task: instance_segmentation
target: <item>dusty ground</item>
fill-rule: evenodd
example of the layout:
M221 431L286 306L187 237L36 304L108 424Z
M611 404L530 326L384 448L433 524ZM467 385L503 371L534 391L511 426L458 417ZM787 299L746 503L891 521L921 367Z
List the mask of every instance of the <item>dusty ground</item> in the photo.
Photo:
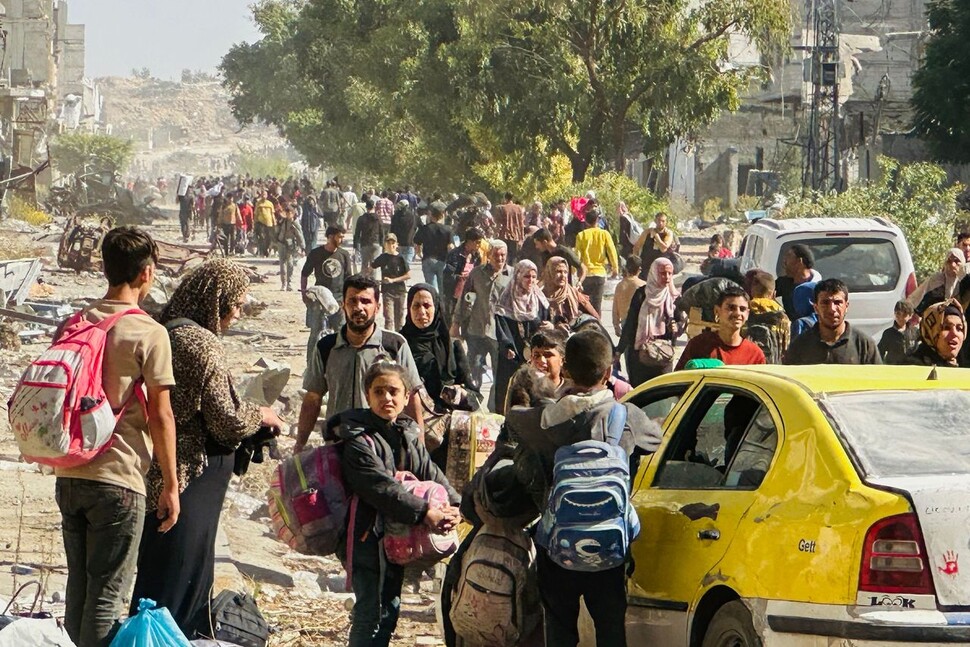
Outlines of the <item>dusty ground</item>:
M221 526L224 539L218 549L217 588L245 588L254 593L276 632L269 644L279 646L345 645L351 595L344 592L343 569L335 559L300 556L270 535L264 496L274 462L268 461L232 483ZM40 473L35 466L20 463L16 445L7 432L6 415L0 416L0 599L0 609L20 585L39 579L44 593L39 603L56 615L62 614L66 572L58 514L53 495L54 477ZM295 423L300 400L299 388L305 363L304 307L297 292L280 292L276 264L270 260L245 258L245 262L256 266L267 281L251 285L251 294L268 306L258 316L237 322L234 330L251 333L224 337L225 349L241 378L260 357L290 364L291 378L277 407L286 419ZM394 645L442 645L435 619L431 583L426 577L418 592L408 591ZM55 266L52 248L42 277L53 293L44 300L63 302L102 296L105 284L100 276L61 271ZM16 351L0 350L0 401L5 403L23 367L50 343L45 335ZM164 240L177 241L176 227L171 220L154 225L153 234ZM5 231L0 222L0 238L23 238L29 241L29 235ZM291 450L293 439L284 437L279 444L285 455ZM611 299L605 301L603 321L611 321ZM420 263L412 264L412 281L421 279ZM29 605L33 590L19 599Z

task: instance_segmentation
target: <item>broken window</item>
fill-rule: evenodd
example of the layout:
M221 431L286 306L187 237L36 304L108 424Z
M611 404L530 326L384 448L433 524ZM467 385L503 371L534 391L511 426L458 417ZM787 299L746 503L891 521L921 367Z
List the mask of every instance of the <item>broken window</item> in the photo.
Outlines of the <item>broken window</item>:
M706 387L698 396L676 429L665 451L654 482L655 487L675 489L705 489L722 488L755 489L761 484L777 447L777 428L767 408L754 395L723 387Z

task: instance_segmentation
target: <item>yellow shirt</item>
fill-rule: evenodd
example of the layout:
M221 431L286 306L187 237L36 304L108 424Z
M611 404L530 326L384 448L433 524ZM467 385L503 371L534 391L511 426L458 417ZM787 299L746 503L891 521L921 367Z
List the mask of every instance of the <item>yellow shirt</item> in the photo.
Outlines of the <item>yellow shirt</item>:
M608 231L597 227L592 227L586 229L577 235L575 248L582 263L586 265L588 272L587 276L606 277L606 265L608 261L615 272L619 269L617 253L612 237Z
M145 412L137 397L132 397L135 379L141 377L147 387L174 386L170 340L166 329L147 315L132 315L123 316L107 335L103 364L103 383L108 400L113 408L117 409L127 402L131 402L115 428L113 443L109 449L88 463L74 468L58 468L54 471L58 477L75 478L97 481L123 487L142 495L146 493L145 477L152 460L152 445ZM134 308L133 306L117 301L100 300L92 305L88 319L96 322L112 314Z
M275 208L273 203L270 200L266 199L257 201L255 208L255 221L271 227L275 226Z

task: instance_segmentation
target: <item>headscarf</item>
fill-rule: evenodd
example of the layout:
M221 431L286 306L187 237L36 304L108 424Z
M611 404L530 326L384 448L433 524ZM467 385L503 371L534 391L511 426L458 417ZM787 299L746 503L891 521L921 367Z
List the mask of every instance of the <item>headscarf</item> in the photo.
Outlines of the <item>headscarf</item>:
M581 312L580 308L578 290L567 281L563 286L556 285L555 270L559 265L564 264L568 267L568 263L564 257L558 256L553 256L545 264L541 278L543 294L548 298L550 309L555 311L565 319L567 323L571 323Z
M434 288L425 282L413 285L408 292L406 302L406 322L400 332L407 342L415 361L418 372L424 379L432 397L437 397L440 392L440 387L435 390L435 384L428 384L429 380L433 383L435 375L439 378L442 386L446 384L454 384L457 376L457 365L453 350L453 346L448 327L442 316L439 296ZM410 309L414 299L421 290L431 294L435 309L434 317L427 327L419 328L412 319Z
M548 308L549 303L546 297L538 286L538 280L527 293L521 286L523 276L531 270L537 272L537 266L531 261L524 259L515 264L512 279L499 298L495 310L496 314L518 321L532 321L539 318L541 308Z
M679 295L679 291L671 285L660 281L660 269L667 266L673 271L673 265L671 261L663 256L653 261L649 268L646 284L643 288L645 292L645 297L638 314L638 321L634 349L641 349L653 339L665 336L667 332L667 319L674 315L674 299Z
M249 279L241 267L228 259L221 258L208 261L197 268L182 281L160 317L160 322L164 323L177 318L188 318L214 334L220 334L220 323L243 297L249 287Z
M959 301L953 298L931 305L924 310L920 324L920 335L923 342L937 353L937 341L943 329L943 322L947 316L958 316L966 329L966 320L963 310Z

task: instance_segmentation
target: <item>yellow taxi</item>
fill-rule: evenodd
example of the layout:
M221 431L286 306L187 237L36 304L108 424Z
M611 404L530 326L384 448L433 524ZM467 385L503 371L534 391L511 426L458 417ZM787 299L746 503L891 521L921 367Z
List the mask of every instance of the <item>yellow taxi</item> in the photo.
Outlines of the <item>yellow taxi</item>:
M764 366L715 368L677 372L649 381L626 397L664 428L661 448L638 471L632 496L643 528L632 549L636 567L628 591L628 636L630 645L722 647L776 645L789 647L970 644L970 370L895 366Z

